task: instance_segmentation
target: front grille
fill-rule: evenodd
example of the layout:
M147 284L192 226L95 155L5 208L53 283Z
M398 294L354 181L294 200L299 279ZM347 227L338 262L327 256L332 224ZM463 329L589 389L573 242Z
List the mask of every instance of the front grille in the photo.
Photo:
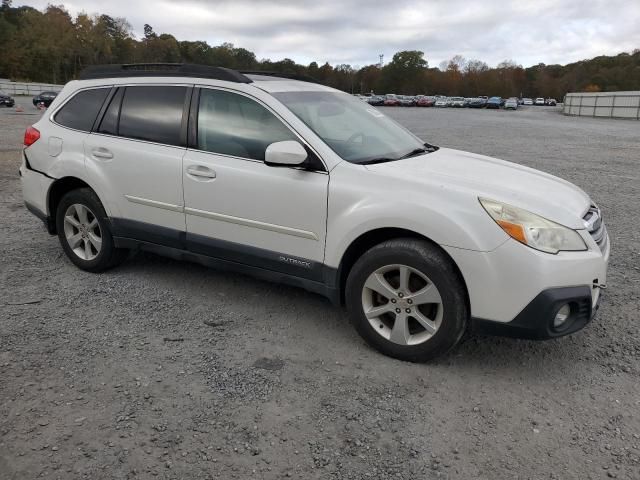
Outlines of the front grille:
M594 240L600 248L601 252L604 252L607 246L608 238L607 231L602 218L600 210L597 206L592 205L583 218L585 223L585 226Z

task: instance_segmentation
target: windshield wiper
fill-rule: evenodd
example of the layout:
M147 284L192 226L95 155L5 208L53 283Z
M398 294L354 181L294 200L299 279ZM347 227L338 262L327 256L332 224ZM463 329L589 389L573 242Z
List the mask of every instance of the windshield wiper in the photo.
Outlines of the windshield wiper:
M397 159L404 159L412 157L421 154L426 153L428 150L425 148L417 148L400 157Z
M437 151L440 147L428 143L424 143L425 150L429 153L431 153Z
M359 162L358 163L363 165L381 163L400 160L405 159L425 153L431 153L437 151L439 147L426 143L425 143L423 147L416 148L406 154L396 158L385 157L377 158L372 159Z
M372 164L389 162L398 160L398 158L380 157L382 158L376 158L358 162L358 164L363 165L367 165Z
M424 147L417 148L398 158L400 159L404 159L419 155L425 153L431 153L436 151L439 147L426 143L425 142Z

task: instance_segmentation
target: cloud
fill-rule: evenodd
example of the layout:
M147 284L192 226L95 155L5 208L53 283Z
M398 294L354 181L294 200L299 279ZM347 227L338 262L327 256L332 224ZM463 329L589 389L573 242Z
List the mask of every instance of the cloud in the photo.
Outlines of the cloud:
M610 55L640 47L640 2L625 0L538 0L534 2L514 0L472 2L468 0L397 1L335 0L223 0L214 2L202 0L142 0L136 1L114 0L106 1L61 1L71 13L102 13L127 18L137 35L141 37L144 23L151 24L157 33L170 33L180 40L205 40L212 45L228 42L254 51L257 57L277 60L287 57L302 63L314 61L362 66L377 62L379 53L388 61L397 50L423 50L430 65L435 66L457 54L483 60L492 65L508 58L526 66L539 63L566 63L605 54ZM13 2L43 9L50 0Z

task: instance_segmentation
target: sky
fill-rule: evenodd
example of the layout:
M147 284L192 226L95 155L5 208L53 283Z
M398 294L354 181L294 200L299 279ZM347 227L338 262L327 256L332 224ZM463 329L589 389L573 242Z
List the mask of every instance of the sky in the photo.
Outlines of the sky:
M14 1L13 6L28 5L43 10L48 3L63 4L72 15L83 12L90 14L101 13L128 19L137 38L142 37L144 23L150 24L156 33L170 33L180 40L205 40L212 46L227 42L253 51L259 59L279 60L288 57L303 65L313 61L335 65L344 63L359 67L379 62L379 54L384 54L384 63L390 61L394 53L401 50L422 50L430 66L435 67L456 55L486 61L491 67L504 60L512 60L525 67L537 64L564 64L601 55L611 55L640 48L640 0L486 0L480 3L466 0L385 0L172 0L70 0Z

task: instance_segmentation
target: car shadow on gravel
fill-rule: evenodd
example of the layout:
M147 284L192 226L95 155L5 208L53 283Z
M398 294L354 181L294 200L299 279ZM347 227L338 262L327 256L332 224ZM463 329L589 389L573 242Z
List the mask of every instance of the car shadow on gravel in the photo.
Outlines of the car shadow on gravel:
M474 334L467 334L458 345L444 356L434 361L432 366L441 366L454 367L458 369L476 369L480 368L485 372L500 372L515 376L519 375L536 377L548 375L565 375L583 369L585 364L589 364L598 353L593 346L596 342L591 337L596 333L589 331L590 325L586 331L581 331L569 336L544 341L518 339L503 337Z
M265 281L233 272L203 266L199 264L174 260L141 251L132 254L126 262L114 271L119 275L135 277L140 281L150 281L162 288L168 288L175 294L183 296L188 305L196 302L200 295L218 296L222 309L228 307L251 316L263 311L269 312L269 319L261 325L265 328L275 330L283 323L291 323L290 315L300 312L305 314L294 316L298 333L293 340L300 343L300 348L317 343L326 345L328 360L332 361L331 352L339 352L343 349L358 348L361 354L381 363L405 363L382 355L366 345L356 334L347 317L345 310L334 306L325 298L298 288ZM462 368L482 368L486 370L507 370L512 374L523 374L527 371L545 369L571 369L577 358L583 357L588 350L584 347L589 340L589 332L585 331L566 337L545 341L522 340L473 334L466 334L458 345L443 357L425 364L429 368L451 367ZM264 332L247 330L247 345L259 341ZM197 318L198 312L194 309L184 311L184 318ZM219 323L215 319L211 325L215 326ZM239 301L244 302L242 306L237 305Z

